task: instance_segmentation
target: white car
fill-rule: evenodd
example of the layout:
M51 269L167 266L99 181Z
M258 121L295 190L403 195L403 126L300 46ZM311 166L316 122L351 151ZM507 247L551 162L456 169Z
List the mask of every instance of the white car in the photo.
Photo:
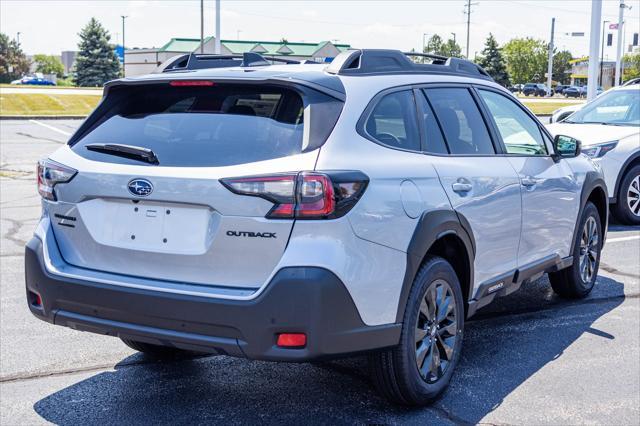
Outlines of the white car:
M582 151L602 166L608 190L609 200L614 214L619 221L627 224L640 225L640 84L631 84L612 89L583 107L560 123L555 123L547 126L551 133L569 135L582 141Z

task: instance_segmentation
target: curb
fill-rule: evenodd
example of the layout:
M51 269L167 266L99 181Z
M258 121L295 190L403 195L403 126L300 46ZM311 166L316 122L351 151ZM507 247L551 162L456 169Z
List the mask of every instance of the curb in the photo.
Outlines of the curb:
M12 116L0 115L0 120L53 120L76 119L85 119L88 115L72 115L52 116L44 115L38 116L40 115L18 116Z

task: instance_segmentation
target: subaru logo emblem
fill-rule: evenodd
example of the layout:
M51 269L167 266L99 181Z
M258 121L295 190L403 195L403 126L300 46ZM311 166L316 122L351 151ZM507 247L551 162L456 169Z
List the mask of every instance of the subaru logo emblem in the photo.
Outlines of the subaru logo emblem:
M142 179L132 179L128 184L128 189L133 195L140 196L146 196L150 194L153 190L153 186L148 180Z

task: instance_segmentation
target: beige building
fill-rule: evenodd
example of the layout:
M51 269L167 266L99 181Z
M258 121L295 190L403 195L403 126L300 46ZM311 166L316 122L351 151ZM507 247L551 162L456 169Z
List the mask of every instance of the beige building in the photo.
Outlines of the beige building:
M238 40L221 40L221 53L229 55L234 54L240 55L246 52L253 52L262 54L269 57L283 58L297 60L310 60L318 62L328 62L341 52L350 48L349 44L338 44L327 41L316 43L289 42L285 40L278 42ZM201 53L200 39L173 38L161 48L139 49L127 49L125 57L125 69L127 77L151 73L161 64L174 56L187 53ZM202 52L206 54L214 54L215 37L208 37L204 39Z

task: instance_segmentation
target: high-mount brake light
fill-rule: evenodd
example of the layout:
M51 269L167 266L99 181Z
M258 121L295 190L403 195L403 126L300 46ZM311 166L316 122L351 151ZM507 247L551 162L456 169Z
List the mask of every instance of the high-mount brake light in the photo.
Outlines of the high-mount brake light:
M368 178L362 172L351 172L340 171L327 173L304 172L222 179L221 183L231 191L240 195L254 196L262 198L275 204L265 217L275 219L293 218L304 219L331 219L341 217L351 209L361 197L368 183Z
M175 87L196 86L214 86L214 82L205 80L175 80L168 83L172 86Z
M47 159L45 160L40 160L37 165L37 186L39 194L45 199L52 201L56 201L57 200L54 189L56 184L69 182L73 178L77 172L76 170Z

